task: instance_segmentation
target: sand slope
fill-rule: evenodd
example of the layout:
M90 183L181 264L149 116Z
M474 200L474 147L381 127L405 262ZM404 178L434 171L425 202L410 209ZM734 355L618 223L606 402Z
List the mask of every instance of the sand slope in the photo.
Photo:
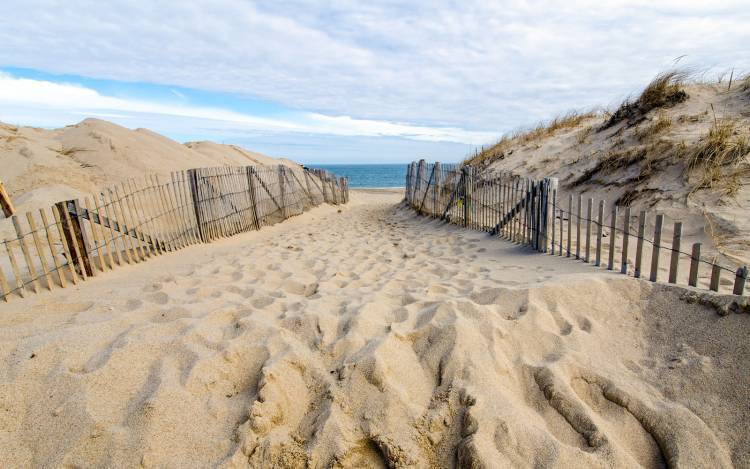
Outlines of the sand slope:
M192 142L184 145L146 129L131 130L103 120L88 118L78 124L52 130L27 127L17 127L0 123L0 165L3 169L2 178L18 211L22 212L48 206L57 201L81 196L128 179L154 173L168 176L173 171L192 168L229 165L282 164L298 167L296 163L283 159L277 159L231 146L207 142Z
M529 251L486 235L416 217L398 206L399 193L353 191L348 206L323 206L273 227L124 268L78 286L0 305L0 464L4 467L537 467L748 467L750 411L749 318L745 315L718 316L712 308L682 300L683 292L614 274L594 273L585 265Z
M728 92L726 84L693 84L683 86L688 98L671 106L659 107L634 120L626 119L609 128L601 129L609 116L592 117L535 138L510 140L484 151L485 171L512 171L523 176L560 178L560 199L567 205L568 193L606 201L609 208L615 203L632 206L635 217L641 209L666 214L670 221L683 221L685 229L683 243L702 242L707 259L718 254L721 264L738 266L750 264L750 219L747 215L750 204L750 152L743 162L723 169L725 174L711 189L696 189L697 181L703 173L686 171L686 164L693 147L704 140L715 124L734 123L734 138L750 135L750 81L743 85L738 83ZM730 179L729 174L739 174L738 180ZM727 195L728 186L737 190Z

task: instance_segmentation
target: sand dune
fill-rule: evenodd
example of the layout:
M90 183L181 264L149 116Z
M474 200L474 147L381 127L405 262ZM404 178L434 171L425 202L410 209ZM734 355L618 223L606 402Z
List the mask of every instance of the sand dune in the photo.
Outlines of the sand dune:
M0 305L0 464L4 467L530 467L748 467L750 422L749 319L744 315L719 316L712 306L689 300L682 290L592 270L585 265L537 254L501 240L422 218L399 206L400 192L352 192L352 203L339 207L323 206L276 226L153 260L148 265L128 266L82 285Z
M77 124L58 129L50 130L28 127L17 127L0 123L0 167L4 168L1 177L18 211L23 212L48 207L53 203L90 194L110 185L151 173L167 176L173 171L192 168L230 165L283 164L299 168L297 163L284 159L276 159L231 145L224 145L211 142L191 142L184 145L147 129L131 130L103 120L88 118Z
M727 83L681 83L678 87L684 94L678 99L665 98L664 102L645 112L637 112L608 126L611 114L585 114L559 119L550 125L503 140L472 159L488 172L507 171L536 178L557 177L560 181L560 200L566 201L569 193L606 201L608 205L632 206L634 216L641 210L663 213L672 221L683 221L685 229L683 243L702 242L707 257L719 256L721 264L738 266L750 264L750 220L747 216L750 200L750 78L728 90ZM711 132L727 130L723 149L735 148L745 158L729 159L714 167L689 169L689 162L697 148L708 140ZM636 95L630 102L638 102Z

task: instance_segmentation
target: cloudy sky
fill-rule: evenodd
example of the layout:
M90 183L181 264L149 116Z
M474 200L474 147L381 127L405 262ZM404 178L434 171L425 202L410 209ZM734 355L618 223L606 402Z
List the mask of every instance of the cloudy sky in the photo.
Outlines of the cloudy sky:
M92 115L130 127L147 127L181 141L207 139L237 144L276 156L287 156L309 163L338 162L405 162L417 157L457 161L480 145L490 143L504 133L569 110L612 105L638 90L681 55L680 65L707 71L709 76L734 68L744 71L750 70L750 10L746 0L692 0L445 1L381 2L299 0L259 2L228 0L177 2L161 1L5 0L0 18L0 120L16 124L52 127L74 123Z

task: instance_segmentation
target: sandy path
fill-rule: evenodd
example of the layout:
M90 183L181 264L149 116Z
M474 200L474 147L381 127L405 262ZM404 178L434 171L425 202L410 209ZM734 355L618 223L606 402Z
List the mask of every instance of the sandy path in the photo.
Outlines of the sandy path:
M726 467L747 465L750 412L749 318L745 315L718 316L711 308L681 300L681 291L591 270L582 264L541 255L486 236L417 217L397 206L400 193L355 191L348 207L321 207L284 223L207 246L192 247L142 265L126 267L83 285L0 305L0 465L4 467L215 467L385 467L622 467L645 466Z

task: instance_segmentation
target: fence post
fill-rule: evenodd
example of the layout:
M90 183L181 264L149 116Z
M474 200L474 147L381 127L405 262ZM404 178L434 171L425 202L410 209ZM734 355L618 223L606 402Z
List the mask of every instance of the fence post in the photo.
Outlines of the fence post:
M646 211L641 211L639 215L639 220L637 240L635 265L634 272L634 278L640 278L641 274L642 261L643 245L645 233L646 219Z
M442 189L442 170L440 162L435 162L433 168L434 175L433 179L434 183L433 204L433 217L438 217L440 211L438 203L439 202Z
M603 218L605 201L601 199L598 208L597 234L596 253L595 266L601 266L602 239L603 241Z
M676 283L678 266L679 259L679 255L681 240L682 222L675 222L674 225L673 239L671 249L672 250L670 266L669 277L668 282L673 284Z
M566 257L571 257L572 239L572 227L573 205L573 196L571 193L569 196L568 210L567 243L567 253Z
M463 195L464 193L463 202L463 226L467 227L468 223L469 207L468 201L470 197L468 189L470 186L469 178L470 172L470 168L465 166L462 168L463 182Z
M736 272L736 276L733 290L733 294L738 295L742 295L744 291L746 280L748 276L748 268L745 266L739 268Z
M657 214L654 235L652 255L651 262L651 266L650 281L656 282L658 277L658 270L660 249L661 235L662 234L663 214Z
M203 220L202 214L200 208L200 197L198 187L198 182L197 169L187 169L187 174L191 196L192 199L198 232L201 242L206 242L206 238L204 233Z
M614 259L616 244L616 240L617 236L616 231L616 224L618 212L618 208L616 204L612 208L610 228L610 245L608 255L608 263L607 270L613 270L614 264Z
M721 268L715 262L712 266L712 270L709 289L713 291L718 291L720 282L720 278Z
M591 224L593 216L593 198L589 198L587 202L587 208L586 231L585 258L585 262L588 263L590 262L591 235Z
M693 287L697 286L698 267L699 267L701 247L701 243L694 243L692 247L691 261L689 275L688 284Z
M61 221L64 233L67 240L68 244L75 253L73 261L79 268L84 277L93 276L92 270L88 254L86 238L79 219L80 207L76 200L69 200L64 202L60 202L56 204L61 215Z
M11 216L15 213L15 209L2 181L0 181L0 208L5 216L6 218Z
M576 251L575 258L580 259L581 234L582 210L582 203L583 199L581 194L578 195L577 214L577 222L576 245Z
M628 256L629 237L630 229L629 231L630 225L631 208L629 206L625 208L625 212L623 224L623 242L622 246L621 269L621 274L627 274Z
M556 223L557 209L556 202L557 190L555 187L552 191L552 215L551 238L551 255L555 255L556 228Z

